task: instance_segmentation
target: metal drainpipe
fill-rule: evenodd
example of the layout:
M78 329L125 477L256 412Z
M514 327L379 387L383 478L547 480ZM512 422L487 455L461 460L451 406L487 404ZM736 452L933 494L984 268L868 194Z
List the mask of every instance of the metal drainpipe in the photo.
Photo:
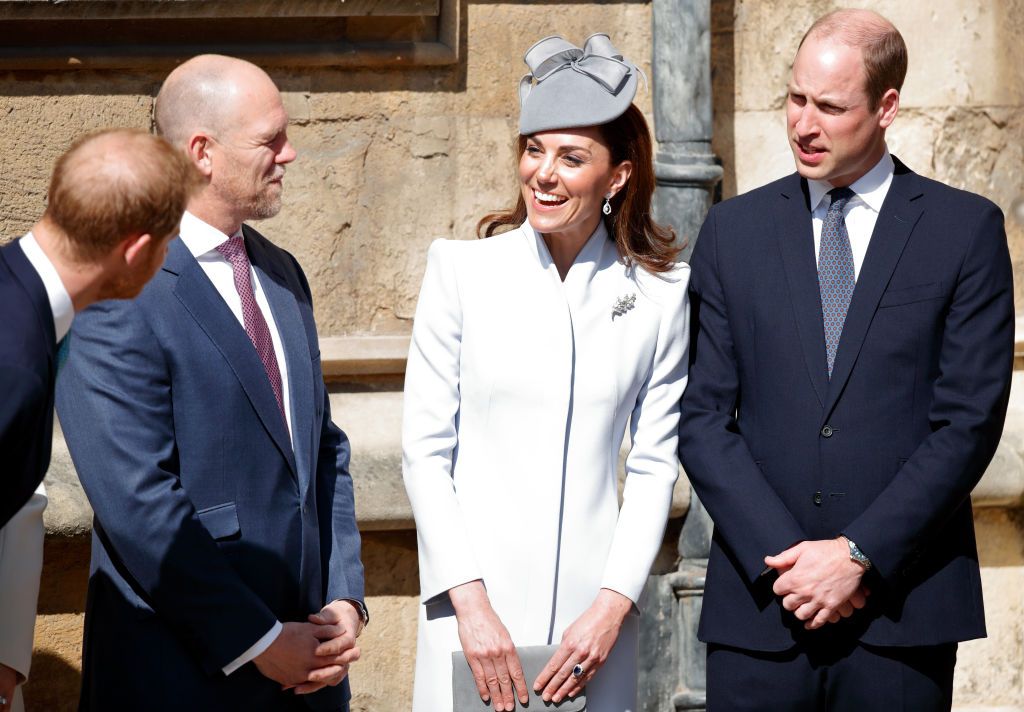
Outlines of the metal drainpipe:
M653 68L655 132L658 148L655 164L657 189L654 200L654 218L675 228L678 240L685 245L681 258L688 261L701 225L711 205L716 184L721 180L722 170L711 150L712 110L710 56L710 0L653 0ZM705 648L696 638L712 531L710 517L693 494L677 544L680 561L677 571L649 578L647 603L641 620L640 649L639 709L643 712L676 712L706 709Z

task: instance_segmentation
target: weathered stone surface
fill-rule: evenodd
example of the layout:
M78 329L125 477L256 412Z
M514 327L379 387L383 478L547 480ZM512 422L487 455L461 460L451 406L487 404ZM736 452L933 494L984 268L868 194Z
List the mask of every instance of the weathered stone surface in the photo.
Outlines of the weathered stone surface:
M956 701L961 704L1020 705L1024 702L1024 645L1024 522L1019 511L985 510L975 515L984 593L988 638L969 642L960 645L954 693Z
M48 499L47 507L44 511L44 522L49 536L70 537L85 535L91 532L93 512L79 481L58 421L55 425L51 462L45 481Z
M407 712L411 707L413 668L419 601L418 565L415 532L373 532L363 534L362 556L366 574L366 593L371 622L359 639L363 660L353 667L352 678L354 693L352 712Z

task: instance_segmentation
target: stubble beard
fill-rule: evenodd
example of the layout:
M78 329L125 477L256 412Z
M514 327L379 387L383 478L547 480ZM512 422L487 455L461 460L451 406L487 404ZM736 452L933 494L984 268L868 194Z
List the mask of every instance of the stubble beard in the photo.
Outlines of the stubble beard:
M273 190L273 184L265 184L264 190L257 194L251 201L249 208L250 219L255 220L268 219L274 217L280 212L282 205L282 188L281 184L277 184L277 191Z

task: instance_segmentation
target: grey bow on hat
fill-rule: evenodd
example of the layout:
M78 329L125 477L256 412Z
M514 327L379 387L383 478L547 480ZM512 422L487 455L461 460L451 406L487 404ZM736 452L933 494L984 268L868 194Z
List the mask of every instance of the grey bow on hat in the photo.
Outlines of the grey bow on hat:
M603 85L606 90L613 94L619 93L632 68L623 61L623 57L612 44L607 34L597 33L587 39L582 50L558 35L546 37L533 45L524 55L524 61L531 71L520 80L519 92L521 107L529 94L534 80L539 83L555 72L565 69L571 69L586 75Z
M523 59L531 71L520 79L519 94L521 109L520 132L526 134L556 128L568 128L605 123L622 114L632 101L637 86L636 74L644 75L638 68L624 59L605 33L596 33L587 38L582 49L557 35L543 38L528 49Z

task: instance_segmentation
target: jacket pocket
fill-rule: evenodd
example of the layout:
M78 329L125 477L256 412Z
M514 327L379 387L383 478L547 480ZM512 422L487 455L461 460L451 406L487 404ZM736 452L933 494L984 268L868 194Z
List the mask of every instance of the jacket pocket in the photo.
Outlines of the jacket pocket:
M902 288L886 290L879 303L879 308L892 307L940 298L944 295L942 281Z
M236 506L234 502L229 502L197 511L197 515L201 523L215 540L226 539L240 534L240 528L237 516Z

